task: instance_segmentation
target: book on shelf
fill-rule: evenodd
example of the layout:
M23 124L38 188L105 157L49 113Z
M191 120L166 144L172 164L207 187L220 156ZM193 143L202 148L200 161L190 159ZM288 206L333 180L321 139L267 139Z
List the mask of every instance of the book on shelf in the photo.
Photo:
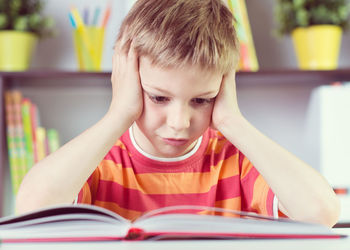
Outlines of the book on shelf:
M11 180L14 193L17 193L20 183L26 171L25 153L25 149L22 120L21 111L21 102L22 96L21 92L17 91L7 91L5 94L5 103L6 125L6 133L7 137L8 153L10 169Z
M70 241L102 241L125 240L153 240L176 239L243 239L259 238L268 239L304 239L308 238L317 239L337 239L345 236L337 234L327 227L317 224L298 222L287 219L278 219L257 215L257 214L210 207L194 206L180 206L166 207L148 212L134 221L130 221L111 211L97 206L82 204L50 207L18 216L6 217L0 220L0 238L2 242L47 242ZM224 216L218 214L226 214Z
M253 38L250 25L248 14L245 2L245 0L227 0L228 5L236 20L235 25L236 31L240 45L240 52L239 71L258 71L259 67L255 49Z
M25 155L26 163L26 167L29 168L34 165L34 156L33 145L32 124L30 114L31 116L30 111L31 101L27 98L23 98L22 101L21 106L23 125L25 150L26 156Z
M40 124L37 106L28 98L25 98L19 90L9 90L5 92L5 103L6 125L7 145L11 179L13 193L16 195L20 185L25 175L35 163L57 149L59 146L58 132L53 129L49 129L51 136L46 136L46 131ZM38 140L38 133L40 134L42 141ZM49 145L54 145L51 147L47 146ZM40 151L41 150L44 146L44 150Z

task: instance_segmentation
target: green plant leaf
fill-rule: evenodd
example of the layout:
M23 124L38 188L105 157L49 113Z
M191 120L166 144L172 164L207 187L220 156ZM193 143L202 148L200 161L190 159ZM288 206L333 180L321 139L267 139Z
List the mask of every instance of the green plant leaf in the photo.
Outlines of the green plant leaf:
M7 26L8 22L8 18L5 14L1 13L0 14L0 29L3 29Z
M43 14L44 4L44 0L0 0L0 14L5 15L0 18L0 29L18 30L23 31L28 31L33 32L40 37L49 36L54 33L55 26L53 18L47 17Z
M350 0L276 0L275 15L275 19L277 23L277 32L281 35L290 34L296 27L306 27L312 25L324 24L337 25L344 29L349 26Z
M14 29L18 31L27 31L29 27L29 18L26 16L20 16L16 18L14 22Z

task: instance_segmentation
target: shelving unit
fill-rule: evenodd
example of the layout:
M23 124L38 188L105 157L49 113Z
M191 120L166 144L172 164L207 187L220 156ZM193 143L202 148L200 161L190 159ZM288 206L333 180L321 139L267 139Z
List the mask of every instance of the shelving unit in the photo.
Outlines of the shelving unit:
M109 79L112 72L76 72L68 71L46 70L35 70L37 71L17 72L0 72L0 95L2 98L0 104L0 117L2 118L0 124L0 150L1 148L0 158L0 215L2 214L3 198L4 169L8 168L7 163L7 157L5 125L4 94L5 90L19 85L34 88L40 88L42 85L35 83L35 79L45 79L45 83L50 84L51 79L74 79L74 83L81 86L110 87L110 83ZM289 70L264 70L257 72L237 72L237 87L244 86L278 85L289 84L311 84L319 86L322 85L327 85L333 82L340 81L350 81L350 69L338 69L340 70L328 71L311 71ZM105 79L105 81L96 81L96 83L86 83L86 79ZM71 82L69 84L62 82L61 83L66 88L72 87Z

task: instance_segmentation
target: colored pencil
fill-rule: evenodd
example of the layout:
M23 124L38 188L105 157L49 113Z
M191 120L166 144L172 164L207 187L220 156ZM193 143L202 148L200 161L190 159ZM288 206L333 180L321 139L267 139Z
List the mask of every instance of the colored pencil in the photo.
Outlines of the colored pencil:
M98 20L100 13L101 10L100 7L97 7L95 10L92 24L93 26L97 26L98 24Z
M109 4L106 9L104 14L102 22L101 27L105 28L107 24L110 17L111 11L111 4Z

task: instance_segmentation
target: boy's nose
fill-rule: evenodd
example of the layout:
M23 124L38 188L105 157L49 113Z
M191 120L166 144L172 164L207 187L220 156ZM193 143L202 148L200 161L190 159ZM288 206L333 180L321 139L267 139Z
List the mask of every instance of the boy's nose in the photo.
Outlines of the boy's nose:
M184 106L185 105L179 105L170 109L168 114L167 117L167 125L176 131L180 131L189 128L190 124L190 112L189 108Z

